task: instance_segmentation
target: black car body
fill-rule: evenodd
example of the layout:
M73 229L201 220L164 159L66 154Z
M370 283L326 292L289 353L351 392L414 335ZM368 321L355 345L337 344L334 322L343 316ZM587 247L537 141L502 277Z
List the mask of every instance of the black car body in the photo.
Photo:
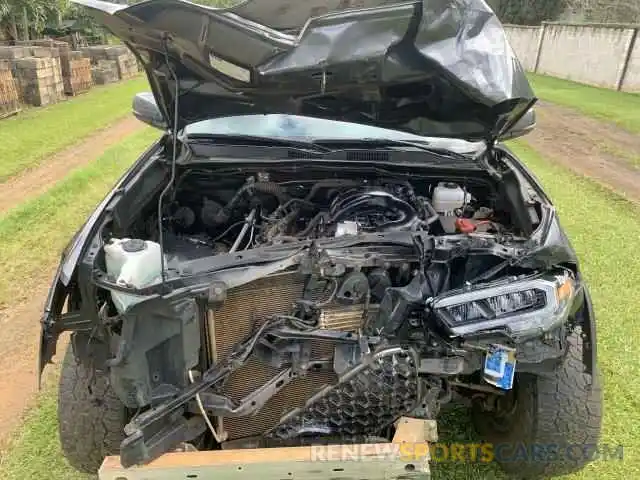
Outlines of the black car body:
M93 459L119 451L125 467L146 462L186 441L201 448L274 446L386 436L399 416L436 417L440 406L459 396L472 400L480 432L488 438L532 442L593 442L599 436L600 414L584 406L601 400L595 365L595 318L578 261L552 204L532 174L501 142L533 129L535 97L495 15L483 0L367 1L356 8L342 2L249 1L222 11L177 0L150 0L130 7L92 0L81 1L92 13L131 48L145 68L153 93L135 97L134 114L166 132L124 175L66 248L43 314L40 370L52 359L60 333L71 330L74 362L64 368L90 370L89 390L96 377L105 379L112 408L122 408L121 443L82 452ZM81 460L77 425L63 414L74 405L61 388L61 435L65 452L74 465L90 471L96 464ZM535 422L570 400L582 406L559 419L573 427L535 428L537 437L522 433L523 407ZM586 460L571 463L531 462L503 466L547 475L582 467ZM543 406L534 390L554 389L568 375L587 385ZM512 425L503 431L486 421L490 417ZM579 370L568 372L571 357L578 359Z

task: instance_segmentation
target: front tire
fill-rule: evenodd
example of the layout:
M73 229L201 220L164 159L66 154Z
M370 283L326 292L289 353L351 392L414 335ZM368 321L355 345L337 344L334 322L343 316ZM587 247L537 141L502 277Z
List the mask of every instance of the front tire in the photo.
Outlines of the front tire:
M128 420L127 409L119 400L110 386L106 376L96 374L88 367L76 361L71 344L69 345L63 361L59 385L58 402L59 434L63 453L72 467L84 473L96 474L106 456L118 454L121 442L124 438L124 427Z
M592 460L586 452L594 453L600 439L603 397L599 373L595 367L593 376L587 374L582 359L582 340L578 334L569 336L567 356L561 364L552 374L544 375L521 374L517 379L508 407L494 412L488 412L479 405L474 405L472 414L476 429L484 441L492 443L495 450L500 444L504 455L496 455L496 460L505 472L518 478L527 479L549 478L579 471Z

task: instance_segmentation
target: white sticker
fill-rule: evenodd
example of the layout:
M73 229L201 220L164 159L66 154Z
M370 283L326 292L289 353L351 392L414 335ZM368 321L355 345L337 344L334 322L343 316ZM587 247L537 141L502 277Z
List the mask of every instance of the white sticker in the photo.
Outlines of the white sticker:
M227 76L237 79L246 83L250 83L251 79L251 74L249 70L210 54L209 57L210 61L210 65L215 69Z

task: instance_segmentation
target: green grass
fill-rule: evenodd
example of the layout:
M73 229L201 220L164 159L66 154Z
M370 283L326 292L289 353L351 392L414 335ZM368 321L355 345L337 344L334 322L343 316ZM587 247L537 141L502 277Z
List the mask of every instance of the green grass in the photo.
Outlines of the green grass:
M539 177L558 208L563 222L582 261L583 270L590 284L598 319L599 358L605 389L605 414L603 443L611 445L625 445L625 461L596 462L578 474L568 478L602 480L640 477L640 458L637 453L640 443L640 385L636 380L640 377L640 324L637 320L638 299L637 286L640 282L640 257L637 253L640 236L640 208L591 182L547 162L520 141L514 143L514 148ZM10 480L47 478L53 480L88 478L74 474L61 457L57 436L55 392L49 389L40 399L40 405L27 419L11 450L0 465L0 478ZM458 464L433 466L433 479L498 479L503 477L496 465ZM441 442L478 441L469 427L469 417L463 408L445 415L439 425ZM20 230L25 237L35 237L56 222L47 220L46 225ZM77 194L78 203L92 204L102 196L96 191L90 194ZM43 220L47 215L32 203L26 218ZM108 182L86 173L84 178L93 178L94 189L106 188ZM126 161L114 161L113 151L101 160L121 169ZM73 217L79 222L82 213L91 209L86 205L77 207ZM122 148L133 152L135 142L143 143L140 137ZM7 230L3 220L0 224L0 232ZM62 225L62 229L69 233L72 228ZM47 201L37 203L45 209Z
M612 122L633 133L640 133L640 95L590 86L552 77L534 74L529 74L529 79L536 94L540 99L575 109L588 116L598 119Z
M0 217L0 270L3 274L0 278L0 309L28 298L30 294L29 284L41 281L43 272L49 267L53 267L59 254L72 235L121 174L158 135L157 130L146 128L129 137L121 143L109 149L96 160L87 166L73 172L44 194L24 203Z
M0 460L0 477L4 480L85 480L93 477L81 474L71 468L60 453L60 447L57 436L57 416L56 393L54 389L49 389L41 395L37 407L28 414L25 420L26 426L15 438L15 442L10 454Z
M134 79L103 87L96 87L87 93L58 104L42 108L31 108L13 117L0 121L0 183L25 170L36 166L49 155L75 143L99 129L105 127L130 113L132 99L135 94L149 88L146 78L139 77Z

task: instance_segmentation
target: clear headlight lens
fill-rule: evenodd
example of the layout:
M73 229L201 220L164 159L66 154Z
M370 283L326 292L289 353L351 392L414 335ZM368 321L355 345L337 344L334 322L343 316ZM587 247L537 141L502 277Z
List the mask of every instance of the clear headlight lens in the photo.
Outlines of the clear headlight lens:
M434 300L433 307L437 315L450 330L454 336L461 336L484 330L505 328L513 335L519 337L536 336L554 328L566 320L576 292L575 280L569 271L556 275L544 275L513 281L504 281L472 290L453 292Z
M456 324L486 320L486 319L497 318L516 313L521 313L544 307L546 299L544 292L540 290L531 289L518 292L514 292L487 298L486 299L445 307L447 312L449 313Z

